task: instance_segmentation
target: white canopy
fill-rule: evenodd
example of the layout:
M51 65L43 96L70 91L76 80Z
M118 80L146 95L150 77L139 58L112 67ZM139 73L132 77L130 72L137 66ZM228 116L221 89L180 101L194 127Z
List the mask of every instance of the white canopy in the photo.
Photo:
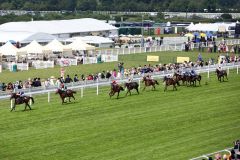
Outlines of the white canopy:
M195 25L191 23L188 27L185 28L188 29L190 31L211 31L215 32L219 31L223 32L224 31L228 31L228 27L231 26L235 26L235 23L209 23L201 24L203 23L195 24Z
M72 42L76 40L76 39L80 39L84 42L90 44L97 44L110 43L114 43L111 39L103 37L97 36L87 36L83 37L74 37L64 40L67 42Z
M42 54L43 52L43 46L41 46L38 42L34 40L35 41L33 41L29 44L26 46L22 48L20 48L19 52L20 50L20 52L33 53Z
M81 39L78 38L70 44L66 45L67 48L71 48L73 50L95 50L95 47L90 45L89 45L81 40Z
M43 50L51 50L53 52L62 52L67 49L71 49L69 48L68 48L60 42L57 40L55 39L49 43L45 46L44 45Z
M0 55L9 55L16 56L19 49L18 49L13 45L9 42L7 42L7 43L0 47Z

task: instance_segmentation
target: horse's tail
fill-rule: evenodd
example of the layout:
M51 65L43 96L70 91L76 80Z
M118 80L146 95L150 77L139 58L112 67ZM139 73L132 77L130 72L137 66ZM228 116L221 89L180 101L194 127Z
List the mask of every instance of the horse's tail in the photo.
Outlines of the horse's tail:
M158 86L159 84L157 80L156 79L155 82Z
M29 98L31 99L33 104L34 104L34 98L32 97Z

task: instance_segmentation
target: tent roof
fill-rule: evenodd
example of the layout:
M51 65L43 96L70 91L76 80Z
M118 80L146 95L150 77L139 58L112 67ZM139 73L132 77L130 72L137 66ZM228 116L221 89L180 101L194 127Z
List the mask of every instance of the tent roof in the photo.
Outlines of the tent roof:
M13 40L17 42L24 43L29 43L33 41L33 40L37 40L39 42L49 42L53 40L54 39L56 39L56 37L52 35L51 34L38 32L39 33L27 32L18 32L12 31L14 32L6 31L7 32L0 31L0 42L4 42L2 43L9 41L9 40Z
M84 42L79 38L78 38L70 44L66 45L66 47L71 48L73 50L93 50L96 48L93 46L89 45Z
M65 48L66 49L68 48L60 42L57 40L55 39L49 43L48 44L44 46L44 50L50 50L54 52L63 52Z
M115 43L113 41L108 38L97 36L86 36L84 37L73 37L66 40L68 42L72 42L79 38L80 39L84 42L86 43L95 44L111 43Z
M41 46L38 42L34 40L34 41L31 42L31 43L24 47L19 49L20 52L35 53L43 54L41 53L43 53L43 46Z
M7 43L0 47L0 54L3 55L11 55L16 56L18 51L18 49L13 45L9 42L7 42Z
M219 31L219 27L224 28L225 26L227 32L230 25L231 26L235 26L235 23L229 23L231 24L227 23L203 23L205 24L200 23L198 24L191 24L187 27L185 28L188 29L190 31L211 31L215 32Z
M85 32L96 31L113 30L117 30L117 28L102 21L96 19L88 18L84 18L82 19L62 20L41 21L18 22L11 22L0 25L0 31L8 31L29 32L42 32L52 34L73 33Z

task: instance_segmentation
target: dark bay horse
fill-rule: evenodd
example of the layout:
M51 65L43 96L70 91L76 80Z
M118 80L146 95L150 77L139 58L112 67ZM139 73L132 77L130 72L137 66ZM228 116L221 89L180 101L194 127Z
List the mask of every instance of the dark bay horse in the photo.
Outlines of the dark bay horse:
M126 97L129 92L131 96L131 90L134 89L136 90L139 95L138 86L139 88L139 84L136 82L128 82L130 83L125 83L125 85L123 86L127 87L127 91L128 90L126 94Z
M227 74L226 70L223 70L221 71L217 69L216 69L215 73L216 71L218 80L219 81L221 82L223 77L223 81L224 81L224 77L228 80Z
M185 85L186 80L187 82L186 76L176 73L174 73L173 77L175 77L176 82L177 80L177 85L180 86L179 80L180 81L182 81L182 85Z
M176 79L164 76L163 81L165 84L164 93L167 89L167 86L172 85L173 85L173 91L174 89L177 90L176 86L177 82L177 80Z
M61 99L62 99L62 104L67 102L64 101L66 97L69 97L69 102L72 102L70 100L71 96L75 101L75 98L73 94L77 94L75 93L77 92L70 89L65 90L67 91L60 90L62 89L57 89L56 94L59 94Z
M155 87L156 83L158 86L159 84L156 80L147 78L148 77L144 76L142 82L144 82L145 85L143 89L144 91L146 87L151 86L152 86L152 91L154 89L155 91Z
M196 86L196 81L200 82L199 83L199 87L201 84L201 79L202 79L201 75L194 75L196 76L192 76L191 81L193 82L193 86Z
M119 96L120 91L124 91L123 87L117 84L115 85L114 85L111 87L111 91L109 93L110 98L115 95L116 92L117 94L118 92L117 97L118 100Z
M26 103L25 104L25 109L23 110L26 110L27 105L31 111L31 108L29 104L29 103L31 99L33 104L34 102L34 101L33 97L27 96L20 97L20 96L15 93L12 93L10 97L10 100L15 99L13 107L12 107L11 111L15 110L17 104L18 105Z

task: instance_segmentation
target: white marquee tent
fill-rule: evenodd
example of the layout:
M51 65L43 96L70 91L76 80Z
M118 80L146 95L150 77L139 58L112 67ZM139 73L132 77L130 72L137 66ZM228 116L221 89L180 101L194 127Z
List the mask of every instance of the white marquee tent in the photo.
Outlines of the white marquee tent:
M43 50L55 52L63 52L64 50L68 50L72 49L64 45L60 42L57 40L55 39L49 43L45 46L44 45L44 49Z
M95 47L87 44L88 43L83 42L80 38L77 38L76 40L71 43L65 46L68 48L71 48L73 50L95 50Z
M7 43L0 47L0 54L3 55L12 56L16 56L19 50L18 48L17 48L9 42L7 42Z
M195 24L195 25L191 23L188 27L186 27L187 30L192 31L204 31L202 32L211 31L215 32L220 31L228 31L229 26L235 26L236 23L201 23Z
M34 40L35 41L33 41L29 44L26 46L19 49L19 52L23 53L25 53L23 52L28 53L43 54L43 46L41 46L38 42Z

